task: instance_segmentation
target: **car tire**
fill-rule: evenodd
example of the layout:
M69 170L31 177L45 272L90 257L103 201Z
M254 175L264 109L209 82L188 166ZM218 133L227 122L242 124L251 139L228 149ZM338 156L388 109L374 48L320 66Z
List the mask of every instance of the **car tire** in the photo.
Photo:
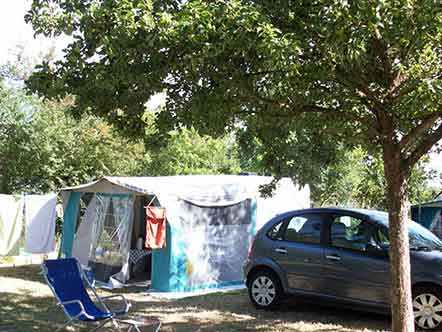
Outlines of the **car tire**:
M415 323L416 327L422 330L433 331L438 331L442 329L442 291L437 287L433 287L416 287L413 291L413 308L415 319Z
M254 273L250 278L248 284L248 291L249 297L254 306L258 309L270 310L274 309L278 307L281 301L284 296L284 294L279 277L273 272L269 270L261 270Z

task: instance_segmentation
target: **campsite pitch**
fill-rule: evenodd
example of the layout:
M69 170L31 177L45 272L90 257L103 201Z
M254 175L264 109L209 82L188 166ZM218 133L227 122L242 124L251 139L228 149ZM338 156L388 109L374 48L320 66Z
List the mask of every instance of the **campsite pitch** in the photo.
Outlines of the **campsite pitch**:
M131 311L132 316L146 316L158 318L164 323L160 331L173 332L222 332L239 331L254 332L273 331L292 331L299 332L303 331L333 332L362 331L366 332L375 331L388 331L389 323L388 318L378 315L294 302L287 302L280 311L272 312L265 312L254 309L249 302L245 290L224 293L220 293L174 300L157 299L145 294L141 288L126 288L115 292L124 294L133 304ZM0 268L0 332L52 332L61 326L65 317L61 309L55 306L55 300L39 273L41 267L34 265L16 267L6 267ZM87 329L77 329L75 331L87 331Z

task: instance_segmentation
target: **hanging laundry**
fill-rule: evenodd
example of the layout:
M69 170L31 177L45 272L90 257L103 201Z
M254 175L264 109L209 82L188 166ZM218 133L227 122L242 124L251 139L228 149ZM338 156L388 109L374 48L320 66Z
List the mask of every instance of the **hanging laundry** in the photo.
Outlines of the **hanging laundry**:
M40 254L44 254L49 253L55 250L55 231L56 209L56 201L57 195L53 193L52 194L42 195L25 195L25 213L26 233L25 251L29 253Z
M23 197L19 196L0 194L0 256L9 255L12 253L17 245L22 236L23 224Z
M164 248L166 245L166 227L165 208L157 207L151 207L147 206L149 207L145 207L146 213L146 232L145 247L149 249L153 249Z

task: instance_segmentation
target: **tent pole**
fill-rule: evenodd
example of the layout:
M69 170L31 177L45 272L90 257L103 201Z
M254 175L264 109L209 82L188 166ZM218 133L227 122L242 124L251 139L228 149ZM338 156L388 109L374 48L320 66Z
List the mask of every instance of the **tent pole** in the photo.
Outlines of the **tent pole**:
M418 220L419 224L421 224L422 226L421 219L421 204L419 204L418 213Z
M153 197L146 207L150 207L154 200L155 200L156 196L155 194Z

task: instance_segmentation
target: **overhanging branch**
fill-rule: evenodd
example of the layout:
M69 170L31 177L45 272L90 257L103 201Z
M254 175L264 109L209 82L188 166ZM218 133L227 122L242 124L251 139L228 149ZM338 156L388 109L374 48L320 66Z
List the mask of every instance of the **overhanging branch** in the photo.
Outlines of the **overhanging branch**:
M417 163L422 156L429 152L432 147L440 140L442 139L442 124L440 124L437 129L430 134L426 135L405 161L405 165L410 169Z
M422 119L422 122L417 126L410 130L408 134L403 137L400 142L400 146L401 150L405 149L406 150L409 145L418 139L418 137L433 127L438 119L440 119L442 114L438 112L433 112Z

